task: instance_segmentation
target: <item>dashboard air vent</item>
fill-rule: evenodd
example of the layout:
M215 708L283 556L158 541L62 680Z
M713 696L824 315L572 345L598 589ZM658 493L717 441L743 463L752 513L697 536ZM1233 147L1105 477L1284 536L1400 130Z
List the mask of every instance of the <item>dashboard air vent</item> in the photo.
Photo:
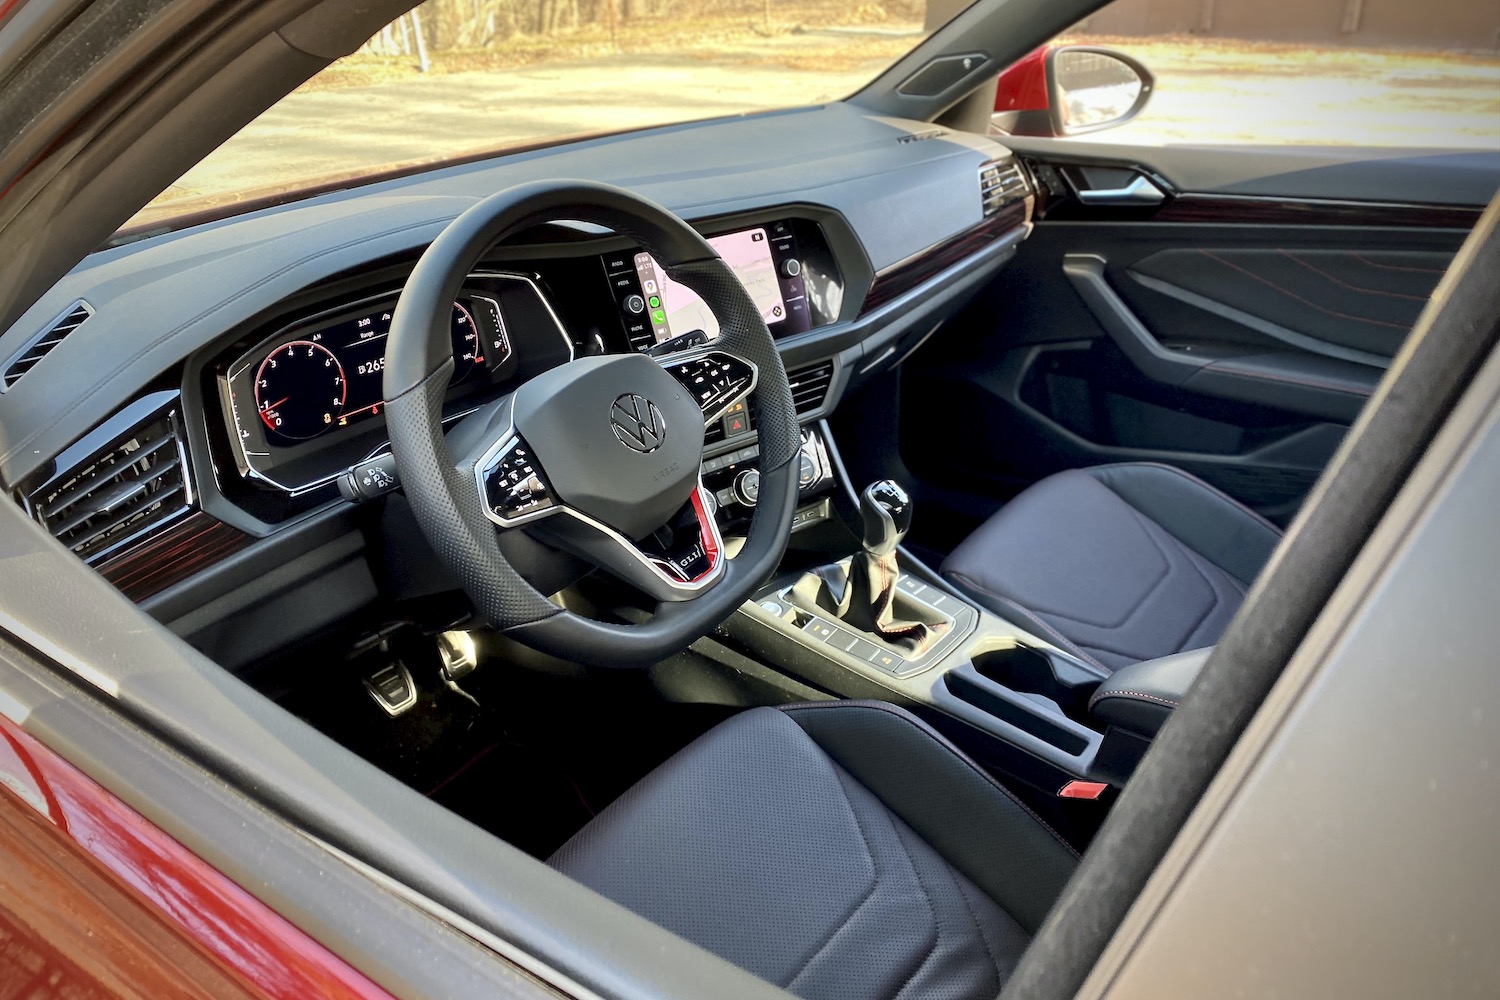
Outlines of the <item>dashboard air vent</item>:
M72 467L64 469L26 498L31 514L60 541L85 560L93 560L127 540L135 538L175 518L191 507L191 489L176 409L154 411Z
M990 217L1007 204L1029 194L1027 182L1020 166L1013 160L989 162L980 168L979 180L984 217Z
M833 362L829 360L788 372L795 409L799 416L805 417L819 410L825 404L833 374ZM725 439L722 423L717 421L705 429L705 443L710 445ZM753 409L748 414L748 426L752 431L755 425Z
M833 362L829 360L788 372L795 409L799 415L807 415L820 409L826 401L833 377Z
M8 390L69 335L93 315L94 309L86 302L80 299L43 330L23 349L10 359L4 370L0 391Z

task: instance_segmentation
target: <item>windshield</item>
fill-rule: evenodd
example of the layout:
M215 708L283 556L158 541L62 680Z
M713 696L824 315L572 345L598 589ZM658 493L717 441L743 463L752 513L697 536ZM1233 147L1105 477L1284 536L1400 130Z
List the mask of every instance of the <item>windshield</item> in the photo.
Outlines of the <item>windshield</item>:
M127 229L279 194L356 180L386 171L569 138L838 100L860 88L967 4L967 0L933 0L933 24L925 0L696 0L426 0L351 55L328 66L199 163L128 222Z

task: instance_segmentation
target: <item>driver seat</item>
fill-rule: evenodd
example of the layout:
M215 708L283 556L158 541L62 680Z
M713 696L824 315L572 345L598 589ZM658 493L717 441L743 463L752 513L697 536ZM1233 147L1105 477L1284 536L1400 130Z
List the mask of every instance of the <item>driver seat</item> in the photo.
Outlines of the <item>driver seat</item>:
M748 710L717 726L647 776L565 844L548 862L561 872L702 947L807 1000L937 997L953 1000L996 997L1080 859L1060 836L964 754L916 717L887 703L825 702Z

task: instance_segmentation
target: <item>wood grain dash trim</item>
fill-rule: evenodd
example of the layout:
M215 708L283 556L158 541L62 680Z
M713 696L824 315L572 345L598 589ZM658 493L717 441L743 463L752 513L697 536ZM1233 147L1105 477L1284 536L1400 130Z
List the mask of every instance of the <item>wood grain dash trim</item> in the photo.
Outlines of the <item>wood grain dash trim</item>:
M251 542L250 536L200 511L195 511L159 534L99 564L97 570L129 598L137 603L203 570L245 547Z
M975 226L888 268L877 275L861 307L860 316L864 316L994 242L1007 236L1026 222L1029 210L1027 200L1020 199L1005 206L994 215Z

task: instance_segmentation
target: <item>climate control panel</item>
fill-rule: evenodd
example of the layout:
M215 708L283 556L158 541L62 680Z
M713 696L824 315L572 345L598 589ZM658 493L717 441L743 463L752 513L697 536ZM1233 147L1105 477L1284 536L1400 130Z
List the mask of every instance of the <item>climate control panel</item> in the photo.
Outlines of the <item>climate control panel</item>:
M760 477L758 444L753 443L739 449L705 461L702 468L702 480L716 502L720 527L726 527L748 519L759 499ZM802 431L802 441L797 460L799 495L799 508L827 490L833 483L832 468L825 445L816 429L806 428ZM799 510L798 527L811 522Z

